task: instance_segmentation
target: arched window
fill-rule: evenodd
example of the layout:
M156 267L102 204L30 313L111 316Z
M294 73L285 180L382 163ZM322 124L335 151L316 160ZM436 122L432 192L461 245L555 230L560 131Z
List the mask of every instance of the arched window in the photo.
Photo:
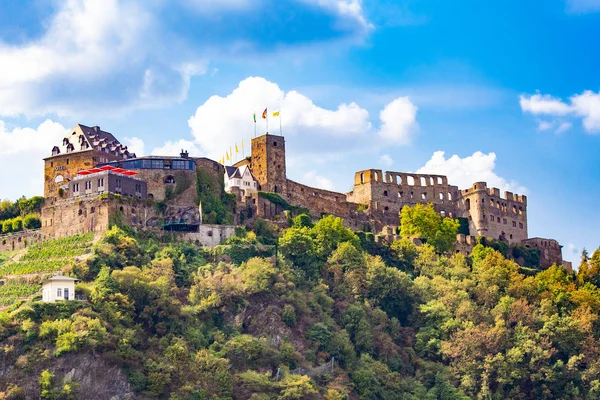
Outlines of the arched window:
M175 182L175 180L173 176L171 175L169 175L165 177L164 182L166 184L174 184Z
M94 214L92 213L95 213L95 207L91 207L90 212L90 213Z
M465 203L467 211L468 210L470 210L471 203L470 205L470 199L466 199Z
M383 193L384 195L385 196L387 197L388 195L388 191L386 190L385 189Z
M82 216L81 215L83 214L83 210L81 209L78 210L78 215Z

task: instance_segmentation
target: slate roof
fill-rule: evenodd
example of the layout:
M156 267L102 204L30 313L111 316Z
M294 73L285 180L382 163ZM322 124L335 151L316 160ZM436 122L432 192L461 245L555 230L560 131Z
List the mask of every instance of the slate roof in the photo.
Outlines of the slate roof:
M121 144L111 133L101 130L99 126L89 127L78 123L67 137L63 139L61 144L52 148L52 155L62 154L93 149L99 151L109 154L119 156L124 159L136 158L135 153L129 152L127 146Z
M73 281L77 281L78 279L70 277L58 275L57 275L45 280L44 282L51 281L62 281L66 280Z

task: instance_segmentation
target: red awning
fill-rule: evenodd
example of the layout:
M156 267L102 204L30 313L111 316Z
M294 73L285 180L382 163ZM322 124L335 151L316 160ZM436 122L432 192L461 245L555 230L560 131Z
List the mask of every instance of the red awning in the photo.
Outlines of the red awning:
M120 168L115 168L111 170L113 171L111 172L117 173L121 173L121 174L127 170Z
M114 167L109 165L105 165L105 166L100 167L100 169L105 170L113 170L116 168Z
M133 176L138 174L138 172L133 171L129 170L127 170L121 173L128 176Z
M82 170L84 171L80 171L76 174L81 175L87 175L93 173L88 170Z
M91 173L96 173L103 172L103 170L99 168L93 168L88 171Z

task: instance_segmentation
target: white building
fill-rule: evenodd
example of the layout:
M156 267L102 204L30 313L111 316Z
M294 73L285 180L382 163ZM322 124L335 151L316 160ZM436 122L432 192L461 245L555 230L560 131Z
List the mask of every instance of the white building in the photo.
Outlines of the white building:
M243 191L247 194L251 192L257 192L257 182L247 165L239 167L227 166L225 168L225 191L231 194L232 188L238 188Z
M54 276L48 279L43 282L43 293L42 302L54 302L64 300L75 300L75 281L78 279L64 276Z

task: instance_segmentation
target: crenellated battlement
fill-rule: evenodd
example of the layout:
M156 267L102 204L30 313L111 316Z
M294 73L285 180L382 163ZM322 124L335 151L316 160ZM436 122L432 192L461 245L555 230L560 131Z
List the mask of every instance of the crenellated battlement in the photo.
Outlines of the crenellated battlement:
M397 185L404 185L421 187L436 186L448 186L448 181L447 176L431 174L421 174L387 171L376 169L370 169L356 172L354 182L355 185L370 183Z

